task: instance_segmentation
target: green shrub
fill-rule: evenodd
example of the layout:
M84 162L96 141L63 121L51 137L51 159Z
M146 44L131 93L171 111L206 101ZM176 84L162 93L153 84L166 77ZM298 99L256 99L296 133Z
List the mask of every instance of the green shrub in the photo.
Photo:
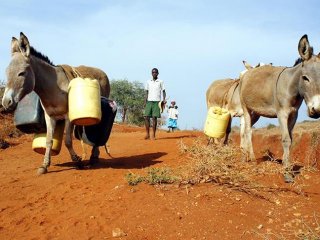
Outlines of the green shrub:
M145 179L139 175L137 175L133 173L129 172L131 173L127 173L129 174L125 175L125 179L126 179L129 185L134 186L143 181Z
M125 175L125 179L127 180L128 184L132 186L136 185L141 182L143 182L147 183L151 185L168 183L173 183L178 180L179 180L179 178L173 174L172 170L166 167L161 167L163 168L148 168L146 176L142 176L135 174L131 172Z
M268 130L276 127L276 125L272 124L268 124L266 128L268 129Z
M150 184L152 185L157 184L168 183L172 183L176 181L177 179L177 177L173 175L171 169L164 167L162 168L152 168L148 169L147 176L145 177L145 181Z

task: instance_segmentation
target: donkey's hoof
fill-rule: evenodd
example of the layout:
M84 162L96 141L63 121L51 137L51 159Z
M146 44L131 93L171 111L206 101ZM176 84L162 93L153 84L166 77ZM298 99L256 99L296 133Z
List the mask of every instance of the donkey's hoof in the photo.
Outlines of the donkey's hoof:
M287 172L285 173L284 174L284 181L287 183L293 183L294 181L294 175L292 173L288 172Z
M99 158L97 157L90 157L89 164L90 165L92 166L93 165L97 164L99 162Z
M46 167L41 166L41 167L38 168L37 173L39 175L40 175L44 174L48 172Z
M244 156L242 156L241 159L242 162L245 163L250 162L250 159L248 157Z
M71 158L73 162L79 162L83 159L77 155L73 155Z
M82 162L80 161L76 162L75 165L76 169L80 170L84 169L84 166Z

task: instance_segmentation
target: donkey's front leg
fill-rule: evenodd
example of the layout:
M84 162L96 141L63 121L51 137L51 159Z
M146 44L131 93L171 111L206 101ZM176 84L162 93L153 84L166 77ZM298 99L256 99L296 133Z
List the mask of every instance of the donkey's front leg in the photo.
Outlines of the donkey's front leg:
M283 164L285 172L284 173L284 178L285 182L289 183L294 181L294 176L292 171L292 167L290 161L290 150L292 142L292 131L296 121L297 117L297 112L291 113L292 114L285 112L280 112L278 118L280 126L280 128L282 136L283 156Z
M74 126L74 124L70 123L70 120L68 119L65 120L66 128L65 145L67 148L71 157L72 161L76 163L76 167L80 169L84 168L83 167L83 165L81 161L81 157L78 156L75 152L73 148L72 139L72 133Z
M38 174L39 175L47 173L47 169L50 165L51 161L51 150L53 143L53 136L56 124L56 120L52 118L45 113L45 118L47 131L46 140L46 149L43 163L41 167L39 167L37 172Z

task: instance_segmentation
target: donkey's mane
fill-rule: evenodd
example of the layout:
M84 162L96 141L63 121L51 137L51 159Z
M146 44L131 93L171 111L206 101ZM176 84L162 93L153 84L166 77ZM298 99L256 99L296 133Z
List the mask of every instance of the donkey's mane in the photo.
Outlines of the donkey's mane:
M40 59L44 61L53 66L55 66L49 58L43 54L39 52L34 48L31 45L30 50L31 55L35 56L35 57Z
M293 67L296 66L302 62L302 60L303 59L300 58L296 59L294 64Z

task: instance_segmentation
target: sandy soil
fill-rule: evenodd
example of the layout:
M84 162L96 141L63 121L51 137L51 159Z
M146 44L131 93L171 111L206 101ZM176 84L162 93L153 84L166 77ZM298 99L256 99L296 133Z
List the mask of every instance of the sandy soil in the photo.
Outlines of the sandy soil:
M310 229L314 235L320 232L318 221L320 222L320 175L318 171L308 171L292 185L283 183L281 175L261 176L260 180L274 186L282 187L289 190L269 193L271 201L251 196L245 193L209 183L194 185L180 185L174 184L154 186L143 183L133 186L128 185L125 176L128 172L139 173L144 172L145 168L167 166L174 169L184 164L187 160L187 156L181 153L178 146L180 141L190 145L197 137L204 138L202 132L192 131L182 131L171 133L160 131L156 141L144 140L143 128L115 125L109 141L112 159L102 150L99 164L94 168L82 170L75 169L64 146L58 156L52 157L52 165L46 175L36 176L36 169L41 165L43 156L33 152L31 148L32 136L25 135L9 141L14 145L0 152L0 239L113 239L113 232L120 232L118 239L166 239L170 240L183 239L298 239L297 234L306 233ZM269 149L280 159L282 152L280 142L281 138L277 129L267 130L255 130L254 143L257 155L261 157L261 149ZM302 133L301 128L296 134L297 141L293 148L293 155L304 167L309 163L305 160L311 155L317 157L317 148L310 149L312 136L310 132ZM232 142L238 144L239 140L238 133L232 133ZM80 141L75 141L75 150L81 155ZM303 194L295 193L298 188ZM273 166L278 167L276 161Z

